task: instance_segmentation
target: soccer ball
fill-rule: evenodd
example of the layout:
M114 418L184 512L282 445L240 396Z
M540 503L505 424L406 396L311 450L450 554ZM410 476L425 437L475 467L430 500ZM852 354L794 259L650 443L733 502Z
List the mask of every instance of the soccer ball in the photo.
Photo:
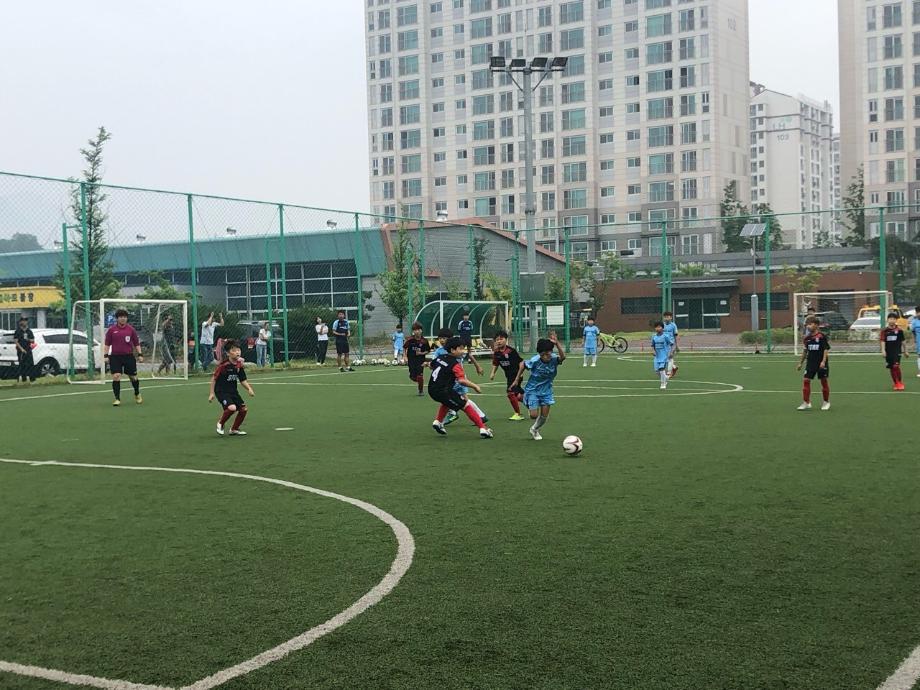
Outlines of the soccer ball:
M371 364L373 365L377 365L379 364L379 360L375 358L371 360Z
M388 360L383 360L384 365L386 366L390 366L391 364L392 363Z
M570 435L563 440L563 449L566 454L574 456L580 453L583 449L583 442L578 436Z

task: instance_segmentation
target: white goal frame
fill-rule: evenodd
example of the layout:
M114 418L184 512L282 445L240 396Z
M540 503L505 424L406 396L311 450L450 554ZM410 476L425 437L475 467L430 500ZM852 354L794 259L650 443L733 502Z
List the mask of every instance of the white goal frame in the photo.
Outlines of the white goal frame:
M104 364L106 323L106 314L119 308L140 307L147 305L157 310L150 316L153 328L147 329L134 324L141 339L143 353L145 361L138 364L138 378L153 379L187 380L189 375L189 357L188 302L184 300L171 300L115 298L98 300L80 300L73 303L68 336L69 349L67 367L67 381L73 384L103 384L112 380ZM98 307L98 323L94 318L92 337L99 344L90 348L87 341L87 360L91 350L94 357L81 370L75 370L73 363L74 334L77 324L78 315ZM179 308L181 312L181 346L170 352L174 372L170 374L168 366L163 374L156 372L164 363L160 327L162 313L168 308ZM150 347L146 348L142 336L147 332L153 337Z
M883 316L890 305L894 304L892 291L874 290L853 290L849 291L823 292L794 292L793 307L793 327L796 331L796 337L793 338L795 355L800 355L802 347L802 334L803 324L799 322L805 315L810 304L815 306L816 311L823 311L816 308L819 300L836 298L857 300L861 297L865 299L864 304L854 304L854 309L858 310L863 306L879 305ZM879 350L876 342L874 351Z

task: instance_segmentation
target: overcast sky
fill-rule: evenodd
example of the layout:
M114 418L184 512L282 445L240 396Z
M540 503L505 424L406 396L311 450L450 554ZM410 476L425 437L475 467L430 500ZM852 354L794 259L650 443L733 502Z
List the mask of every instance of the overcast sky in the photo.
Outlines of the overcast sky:
M368 190L363 0L280 0L256 3L239 0L84 0L78 3L59 0L4 3L0 34L0 170L64 177L80 174L79 148L102 123L114 134L106 149L106 180L113 183L200 192L359 210L369 209ZM836 0L751 0L751 79L779 91L830 100L838 112Z

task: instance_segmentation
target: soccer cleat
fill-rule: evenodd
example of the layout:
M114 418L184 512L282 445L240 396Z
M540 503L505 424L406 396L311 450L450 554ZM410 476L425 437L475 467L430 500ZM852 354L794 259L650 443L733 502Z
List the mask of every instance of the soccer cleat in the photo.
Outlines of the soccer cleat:
M454 411L450 411L443 423L443 425L447 425L457 420L458 414Z
M821 406L821 411L826 411L830 409L831 405L829 401L824 401Z
M479 432L481 438L485 439L489 439L493 438L493 433L491 429L487 428L481 428Z
M447 435L447 432L445 428L443 423L436 420L432 423L432 427L439 435Z
M121 400L116 398L113 402L112 405L116 407L121 405Z
M223 427L219 424L216 425L216 430L217 434L222 435L225 433Z
M665 390L667 388L667 384L665 383L661 383L660 388L661 390Z
M523 416L517 413L516 413L510 417L509 420L512 421L520 421L525 420Z
M905 386L904 386L903 382L899 382L895 384L894 389L894 390L898 391L902 391L905 390Z
M672 378L676 376L678 371L678 366L675 365L671 371L668 375L669 378Z
M532 427L529 428L529 432L532 438L537 441L542 440L542 437L537 429L532 426Z
M418 390L418 396L420 397L424 396L424 392L420 390L419 392Z
M798 406L796 410L802 411L806 411L811 409L811 404L806 402L804 402Z
M140 394L136 394L135 397L136 404L141 404L143 403L143 399L141 395Z
M588 366L586 362L585 364L584 362L583 367L587 367Z
M347 367L346 371L351 372L355 371L354 370L350 365L349 367Z
M342 374L343 373L345 372L345 368L344 367L340 367L339 370Z
M247 432L239 429L231 429L229 433L231 435L247 435Z
M593 363L589 366L594 367L598 366L595 364L597 363Z

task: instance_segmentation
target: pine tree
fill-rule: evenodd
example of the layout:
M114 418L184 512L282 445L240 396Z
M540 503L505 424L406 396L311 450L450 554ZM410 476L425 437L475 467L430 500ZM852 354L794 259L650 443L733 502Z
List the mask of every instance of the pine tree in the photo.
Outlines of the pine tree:
M865 203L864 188L864 178L863 167L860 166L847 188L843 200L846 232L847 230L846 240L850 245L866 246L866 219L864 207Z

